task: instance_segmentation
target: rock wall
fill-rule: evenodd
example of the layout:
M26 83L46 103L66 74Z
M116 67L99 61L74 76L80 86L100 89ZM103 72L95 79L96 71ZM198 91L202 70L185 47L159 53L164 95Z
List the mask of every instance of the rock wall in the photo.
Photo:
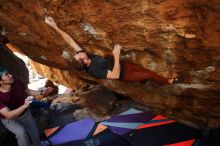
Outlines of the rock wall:
M119 93L129 96L134 100L140 103L150 107L156 111L170 117L195 122L203 126L217 127L220 123L220 83L220 71L219 67L220 63L220 46L219 42L220 38L220 2L217 0L126 0L122 1L114 0L48 0L44 1L26 0L0 0L0 23L5 29L8 37L10 41L21 49L20 51L27 55L33 60L50 67L48 72L37 70L43 74L51 78L56 78L59 82L75 88L83 82L94 81L104 85ZM53 17L60 28L67 32L84 48L89 52L102 55L111 53L114 44L119 43L123 48L121 59L138 64L143 67L153 70L170 79L176 72L182 80L181 84L165 86L160 86L153 83L147 83L143 85L138 83L124 83L119 81L99 80L90 77L84 73L80 73L74 70L74 66L71 62L73 51L52 28L48 27L44 22L44 18L49 15ZM53 73L49 72L53 69Z

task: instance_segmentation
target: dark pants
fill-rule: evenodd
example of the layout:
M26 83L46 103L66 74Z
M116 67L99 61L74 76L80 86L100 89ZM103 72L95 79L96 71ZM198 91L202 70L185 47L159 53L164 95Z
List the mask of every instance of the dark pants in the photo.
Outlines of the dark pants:
M127 63L127 61L124 65L124 72L121 78L122 81L145 81L150 80L148 81L153 81L161 85L164 85L169 84L168 79L161 76L157 74L157 73L150 70L144 68L138 65L131 63Z

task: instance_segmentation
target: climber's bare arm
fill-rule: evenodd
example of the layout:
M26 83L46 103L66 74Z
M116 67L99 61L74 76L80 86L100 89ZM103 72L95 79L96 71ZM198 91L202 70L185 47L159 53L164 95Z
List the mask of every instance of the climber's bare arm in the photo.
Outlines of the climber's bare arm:
M54 21L52 17L45 17L45 23L46 23L57 31L62 37L71 47L75 49L75 51L81 51L82 49L74 40L71 36L58 27L56 23Z
M117 43L114 47L114 49L112 53L113 53L114 59L114 65L112 70L108 70L107 77L107 79L119 79L120 75L121 66L120 65L120 56L121 48L123 48L119 45Z

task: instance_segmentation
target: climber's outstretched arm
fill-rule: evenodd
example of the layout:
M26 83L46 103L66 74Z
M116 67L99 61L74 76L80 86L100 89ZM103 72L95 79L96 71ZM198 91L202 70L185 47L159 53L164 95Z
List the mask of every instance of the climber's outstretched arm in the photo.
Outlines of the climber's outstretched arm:
M68 44L73 48L74 48L75 51L81 51L82 49L73 39L71 36L58 27L56 23L54 21L52 17L45 17L45 23L46 23L57 31Z

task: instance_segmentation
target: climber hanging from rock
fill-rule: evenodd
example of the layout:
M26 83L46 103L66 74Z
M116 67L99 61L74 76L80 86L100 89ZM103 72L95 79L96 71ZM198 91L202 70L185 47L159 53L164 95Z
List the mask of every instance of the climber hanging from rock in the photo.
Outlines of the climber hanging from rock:
M90 75L97 78L104 79L118 79L124 81L129 81L133 82L140 81L149 81L147 80L153 81L161 85L172 84L174 83L178 80L174 78L169 79L165 78L150 70L144 68L136 64L121 61L120 58L121 49L122 47L120 45L116 44L112 52L114 60L100 56L88 53L84 50L75 42L71 36L58 27L56 23L54 21L52 17L45 17L45 22L59 33L62 37L76 52L74 56L74 58L78 63L82 65L84 70Z

